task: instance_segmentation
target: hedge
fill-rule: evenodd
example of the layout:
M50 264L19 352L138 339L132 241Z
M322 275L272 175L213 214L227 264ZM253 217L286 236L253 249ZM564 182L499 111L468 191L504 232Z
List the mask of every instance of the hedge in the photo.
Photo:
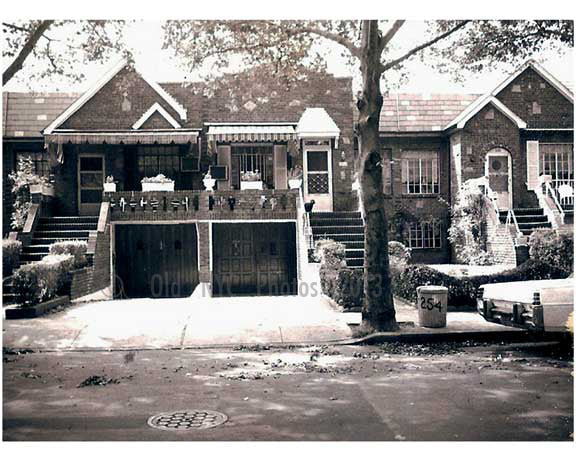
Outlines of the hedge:
M74 257L71 255L47 255L40 261L23 266L16 271L13 278L13 289L16 296L16 302L23 307L37 304L46 301L64 293L68 289L69 275L74 266Z
M2 267L3 277L6 277L12 275L13 271L19 264L20 260L20 256L22 249L22 244L20 241L12 239L2 239Z
M364 297L363 278L363 268L354 268L342 267L338 269L321 267L320 270L320 279L322 292L328 296L339 305L346 310L351 310L362 306Z
M545 262L531 259L513 269L495 274L459 278L453 277L426 266L416 265L409 266L403 271L394 275L392 282L392 288L394 295L401 297L410 301L416 301L416 290L417 286L434 285L440 285L448 288L448 304L455 307L468 306L474 306L476 302L476 294L479 287L484 284L531 280L536 280L566 278L570 273L565 270L551 265Z
M553 266L558 267L567 272L572 273L574 265L574 243L573 236L569 234L559 234L555 231L551 229L538 229L533 232L529 239L529 252L531 258L545 262Z
M87 265L86 253L87 251L87 242L80 240L72 240L70 241L62 241L53 243L50 247L50 254L57 255L72 255L74 258L74 268L78 269Z

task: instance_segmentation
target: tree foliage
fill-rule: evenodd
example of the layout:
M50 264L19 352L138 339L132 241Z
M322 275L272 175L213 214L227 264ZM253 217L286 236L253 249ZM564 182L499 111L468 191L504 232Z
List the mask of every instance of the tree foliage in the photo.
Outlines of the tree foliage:
M25 66L27 70L26 76L31 81L55 76L63 80L76 82L85 79L84 73L78 71L78 65L90 62L105 62L114 54L120 51L125 51L123 40L124 21L98 20L21 20L2 23L3 39L2 55L4 63L3 84L6 85Z

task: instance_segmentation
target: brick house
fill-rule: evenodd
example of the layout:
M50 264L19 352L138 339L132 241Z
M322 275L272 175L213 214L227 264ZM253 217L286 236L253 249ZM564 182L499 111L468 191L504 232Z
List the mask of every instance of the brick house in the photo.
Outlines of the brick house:
M64 239L86 239L94 276L78 294L104 288L113 283L116 296L188 296L200 282L210 285L214 295L265 294L294 294L302 274L302 260L307 257L303 203L314 201L315 212L356 212L358 205L352 190L353 172L353 113L351 79L311 73L296 83L277 81L255 73L230 76L210 86L179 83L158 84L121 60L84 93L76 96L4 94L4 180L22 156L34 157L37 174L53 176L53 188L31 196L35 205L18 237L24 242L23 263L42 258L53 241ZM290 188L290 172L302 171L302 188ZM144 178L155 178L161 173L174 182L170 183L147 182ZM19 128L20 120L31 119L25 130ZM5 206L4 223L9 222L9 206ZM5 189L5 200L11 196Z
M491 198L496 219L488 220L488 248L495 256L496 262L515 263L515 247L524 242L535 228L552 227L562 231L572 231L574 184L573 151L573 93L535 61L528 61L487 94L455 95L446 94L416 95L405 94L389 95L385 98L380 121L381 140L384 153L384 180L388 215L391 222L391 238L405 241L413 250L413 259L419 262L434 263L449 262L453 256L445 235L450 224L449 205L453 203L462 184L469 179L486 178L485 189Z
M364 230L355 188L354 110L351 79L313 73L290 85L262 77L259 70L224 78L213 85L175 83L157 84L122 61L109 70L94 86L82 95L5 93L3 118L4 174L4 236L9 232L10 199L6 178L20 156L32 157L37 173L54 175L54 190L33 195L34 208L18 238L24 242L23 262L40 259L56 239L87 239L91 266L77 289L77 296L113 285L116 296L188 296L200 282L211 288L214 295L266 294L294 294L306 270L307 250L315 239L330 238L344 243L348 266L362 266ZM539 65L530 60L486 95L386 95L380 119L385 200L390 223L390 239L402 241L412 248L413 262L446 263L455 260L447 238L451 207L464 181L483 178L483 189L491 200L487 245L498 263L516 263L516 250L536 227L552 227L562 231L571 229L573 204L573 97L571 91ZM148 189L165 187L141 181L160 174L174 180L172 191ZM302 188L290 188L290 172L299 167L303 173ZM304 204L314 201L313 214L304 213ZM104 191L104 181L111 175L114 182L105 186L116 191ZM204 181L209 172L215 189Z

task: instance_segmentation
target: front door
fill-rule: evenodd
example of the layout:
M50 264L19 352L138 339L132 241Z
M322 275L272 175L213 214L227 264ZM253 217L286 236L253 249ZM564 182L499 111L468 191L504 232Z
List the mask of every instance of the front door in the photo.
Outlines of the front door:
M304 151L304 198L306 202L314 200L314 204L313 211L333 211L332 190L332 161L331 148L327 146L321 146L315 147L307 146Z
M80 215L98 215L102 198L103 186L105 178L105 169L104 156L100 154L79 154L78 159L78 210Z
M509 210L512 206L511 181L511 161L510 154L505 149L494 149L487 154L485 168L488 181L490 187L497 197L498 208L502 210Z

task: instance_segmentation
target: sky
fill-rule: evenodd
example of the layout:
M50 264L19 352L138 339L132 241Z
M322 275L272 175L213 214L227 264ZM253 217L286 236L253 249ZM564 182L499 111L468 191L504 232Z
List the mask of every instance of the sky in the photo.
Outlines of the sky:
M125 35L127 46L133 51L138 67L152 79L159 82L190 80L190 75L178 65L180 61L172 55L172 51L162 49L162 36L161 21L136 21L127 28ZM502 65L478 74L469 74L463 83L454 83L448 75L438 73L427 63L416 58L411 60L407 66L410 77L408 82L399 87L395 87L394 91L417 93L481 93L489 90L502 81L504 75L512 71L514 67L509 65ZM38 82L32 82L27 78L25 69L3 89L7 91L57 91L78 92L83 91L107 69L115 61L111 59L112 63L100 64L90 64L81 66L86 78L83 82L74 84L57 80ZM561 54L548 52L533 57L555 76L572 87L574 67L573 53ZM425 29L424 21L408 21L395 38L396 48L394 52L399 53L421 43ZM340 46L335 44L325 44L322 49L328 59L328 71L338 76L359 75L348 66L340 56ZM393 74L389 76L394 83L397 77Z

